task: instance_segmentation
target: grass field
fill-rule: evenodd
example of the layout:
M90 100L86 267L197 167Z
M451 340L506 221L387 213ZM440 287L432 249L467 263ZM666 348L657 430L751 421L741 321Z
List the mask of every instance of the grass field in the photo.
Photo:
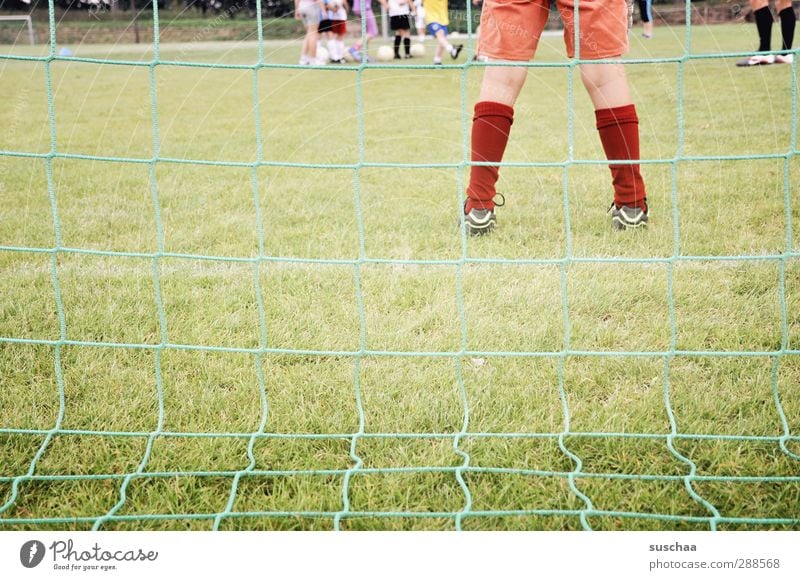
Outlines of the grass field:
M167 65L154 68L159 162L155 163L149 67L53 61L51 69L57 152L85 157L0 155L0 529L584 529L800 529L800 161L791 65L740 70L729 58L686 61L679 92L678 63L630 65L629 75L641 121L643 159L651 207L649 231L614 235L605 214L612 195L604 164L560 165L570 154L567 69L533 69L519 104L506 162L555 164L502 169L500 187L507 197L496 236L466 240L455 224L463 195L466 128L462 87L469 110L477 94L480 69L408 70L217 69ZM44 63L2 59L0 63L0 152L49 153L51 148ZM251 65L259 56L253 43L162 46L162 60ZM743 52L755 42L752 24L693 28L692 53ZM576 82L573 108L574 160L603 160L589 99ZM651 42L633 36L630 58L679 57L685 52L683 28L660 28ZM77 46L76 56L147 62L153 54L140 47ZM265 63L296 63L298 44L267 42ZM538 60L563 62L561 38L546 37ZM45 55L45 47L2 47L1 54ZM363 105L363 160L358 121L359 79ZM342 164L341 168L306 168L296 164ZM449 165L442 167L386 166L382 163Z

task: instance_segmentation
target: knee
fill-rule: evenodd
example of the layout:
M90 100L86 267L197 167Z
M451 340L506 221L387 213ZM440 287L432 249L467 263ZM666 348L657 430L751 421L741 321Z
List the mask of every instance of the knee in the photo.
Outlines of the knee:
M480 100L485 100L503 103L508 105L513 106L524 84L527 74L527 68L500 67L496 69L490 68L485 72L481 90Z
M581 65L580 70L582 82L588 90L600 89L611 84L626 80L624 68L622 65L614 64L604 65L599 64L595 65Z

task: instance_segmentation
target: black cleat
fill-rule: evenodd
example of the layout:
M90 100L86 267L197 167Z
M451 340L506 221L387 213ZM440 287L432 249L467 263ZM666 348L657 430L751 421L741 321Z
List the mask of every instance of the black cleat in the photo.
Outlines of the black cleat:
M643 228L648 225L648 210L636 207L632 207L625 205L618 207L612 202L608 212L611 216L612 229L619 231L631 229Z
M492 231L496 225L496 215L493 210L473 208L469 213L465 215L465 223L467 233L472 236L477 236L486 234Z
M497 225L496 212L492 209L474 208L465 214L464 220L467 233L471 236L478 236L486 234L492 231ZM501 201L499 203L495 203L495 207L501 207L506 203L503 194L495 194L500 197ZM463 205L466 208L467 199Z

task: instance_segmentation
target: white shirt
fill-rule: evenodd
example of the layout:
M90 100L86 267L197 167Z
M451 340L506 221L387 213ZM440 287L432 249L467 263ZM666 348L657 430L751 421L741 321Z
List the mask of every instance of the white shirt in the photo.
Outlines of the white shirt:
M333 20L347 20L347 12L342 3L338 0L330 0L326 4L327 11L327 15L328 19Z
M410 14L410 5L409 0L388 0L388 12L389 16L399 16L406 15Z

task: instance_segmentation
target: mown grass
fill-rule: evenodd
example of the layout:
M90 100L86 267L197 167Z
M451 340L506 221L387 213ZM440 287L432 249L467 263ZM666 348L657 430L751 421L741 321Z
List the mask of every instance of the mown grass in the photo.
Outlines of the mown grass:
M454 529L458 519L463 529L582 529L581 511L593 529L709 529L712 513L686 491L686 482L722 516L718 529L798 529L800 508L800 257L799 158L685 161L644 165L653 220L648 232L612 234L604 211L612 195L604 165L502 169L500 187L507 198L496 236L465 241L456 225L466 171L446 168L319 169L290 166L232 167L164 162L146 164L53 158L51 206L45 160L0 155L0 524L3 529L88 529L117 506L103 529L211 529L324 529L371 529ZM51 66L58 152L151 160L155 119L161 158L253 163L261 142L263 162L357 164L360 158L357 96L363 95L364 162L459 164L465 155L462 86L468 105L477 97L479 70L231 70L157 66L155 110L151 107L149 69L55 61ZM680 107L677 63L630 66L629 73L640 116L644 158L667 162L679 154L679 110L683 119L682 156L786 155L793 145L791 66L736 70L731 58L685 62ZM566 69L533 69L517 110L508 162L563 162L569 153ZM2 60L0 151L50 152L44 64ZM575 87L572 147L576 159L602 160L589 100ZM750 26L694 27L694 52L742 51ZM255 63L255 46L232 49L164 49L162 59L219 63ZM683 30L663 28L652 42L633 41L633 57L682 56ZM77 55L147 60L147 50L129 54L100 46L79 46ZM298 47L269 44L264 51L268 63L294 63ZM540 47L541 60L563 60L560 39L547 37ZM55 212L62 252L11 251L56 246ZM252 106L256 88L260 125Z

